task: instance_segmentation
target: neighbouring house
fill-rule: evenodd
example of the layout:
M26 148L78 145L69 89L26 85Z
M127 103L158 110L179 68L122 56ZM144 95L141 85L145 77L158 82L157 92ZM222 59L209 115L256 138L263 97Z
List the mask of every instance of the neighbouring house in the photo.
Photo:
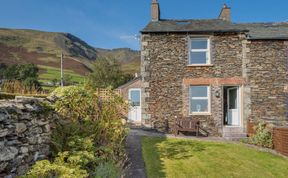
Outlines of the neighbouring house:
M152 0L152 19L149 23L141 32L141 76L142 82L141 93L142 123L153 127L159 130L165 130L165 120L168 120L170 129L172 128L176 118L188 117L201 121L201 126L212 135L219 136L245 136L247 121L256 121L260 119L275 125L287 125L288 121L288 26L288 22L270 23L231 23L231 10L226 4L222 9L218 19L167 20L160 18L160 10L158 0Z
M116 90L120 91L121 96L125 99L123 100L129 101L129 105L128 118L127 116L128 122L132 122L134 124L141 124L141 77L137 76L137 74L136 74L134 79L119 87Z

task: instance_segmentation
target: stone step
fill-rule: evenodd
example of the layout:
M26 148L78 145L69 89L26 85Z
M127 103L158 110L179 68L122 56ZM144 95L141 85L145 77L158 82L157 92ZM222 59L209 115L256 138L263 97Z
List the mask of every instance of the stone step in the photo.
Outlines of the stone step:
M248 137L224 137L225 140L234 141L242 141L240 140L245 139Z
M138 129L142 128L141 123L137 123L129 121L128 120L127 124L129 128L133 129L137 129L138 127Z
M239 141L240 139L247 138L247 134L245 133L245 129L241 127L225 126L227 127L223 127L223 138L228 140L235 141Z
M226 133L230 132L235 133L244 133L245 132L244 128L240 127L223 127L223 134L225 132Z
M247 134L245 133L241 133L237 132L239 133L224 132L223 135L223 137L239 137L246 138L247 136Z

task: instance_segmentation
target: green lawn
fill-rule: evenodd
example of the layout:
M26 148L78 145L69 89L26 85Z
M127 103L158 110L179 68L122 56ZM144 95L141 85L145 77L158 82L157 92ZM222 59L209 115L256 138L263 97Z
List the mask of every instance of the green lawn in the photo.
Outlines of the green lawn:
M288 159L283 158L266 152L261 152L240 144L234 144L198 141L179 139L143 137L142 140L142 149L148 178L159 178L161 177L176 178L225 178L231 177L236 178L283 178L288 176Z

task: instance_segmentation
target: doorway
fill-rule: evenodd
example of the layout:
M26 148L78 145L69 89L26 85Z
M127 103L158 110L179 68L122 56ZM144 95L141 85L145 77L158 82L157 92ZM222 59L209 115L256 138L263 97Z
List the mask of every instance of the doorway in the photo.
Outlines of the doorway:
M136 88L134 89L129 89L129 94L128 98L130 102L128 117L128 120L134 122L141 122L141 90L140 88Z
M239 86L225 86L224 89L224 125L231 126L240 126L240 113L241 109L240 104L240 91Z

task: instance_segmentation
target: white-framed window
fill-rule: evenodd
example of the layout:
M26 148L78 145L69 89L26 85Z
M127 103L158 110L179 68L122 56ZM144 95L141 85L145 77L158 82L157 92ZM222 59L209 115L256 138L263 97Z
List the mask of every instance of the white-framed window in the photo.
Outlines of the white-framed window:
M209 114L210 112L210 86L190 86L189 89L189 106L190 114Z
M210 39L208 38L190 38L189 43L189 65L205 65L210 64Z

